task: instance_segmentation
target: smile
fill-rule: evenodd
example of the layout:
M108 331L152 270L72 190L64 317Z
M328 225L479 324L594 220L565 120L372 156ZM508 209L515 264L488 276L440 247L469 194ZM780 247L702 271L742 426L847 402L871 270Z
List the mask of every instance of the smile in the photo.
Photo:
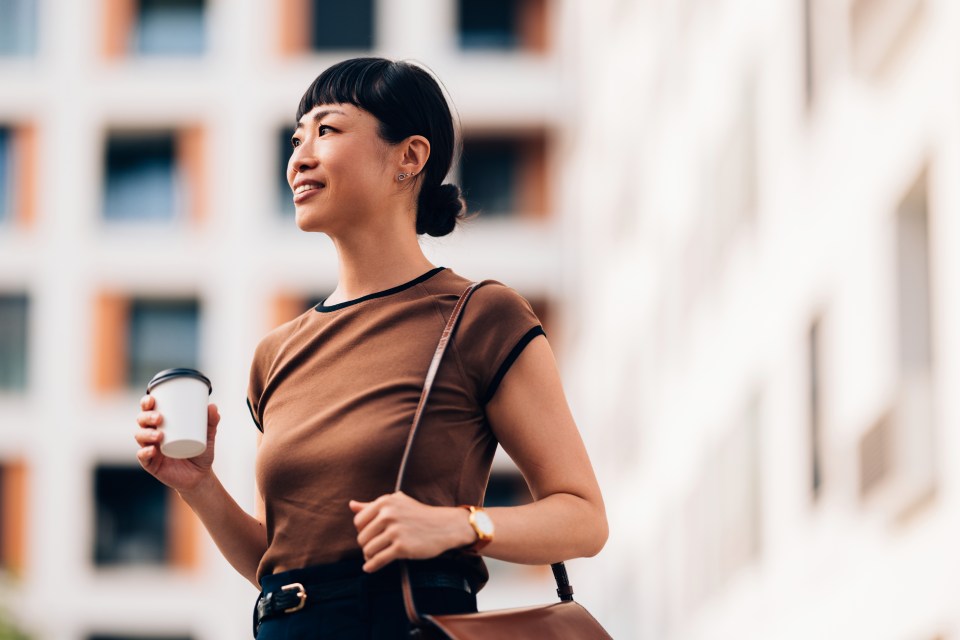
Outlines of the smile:
M320 191L323 185L315 183L306 183L298 186L294 191L293 199L296 204L309 198Z

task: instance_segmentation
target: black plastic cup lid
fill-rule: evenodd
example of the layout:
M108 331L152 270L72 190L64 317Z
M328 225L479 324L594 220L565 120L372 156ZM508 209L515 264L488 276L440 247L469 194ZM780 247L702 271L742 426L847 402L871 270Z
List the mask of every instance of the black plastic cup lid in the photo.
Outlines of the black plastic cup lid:
M161 383L177 377L191 377L199 380L205 383L209 389L208 393L212 393L212 385L210 380L203 374L199 371L189 368L174 368L159 372L151 379L147 386L147 393L149 394L153 388Z

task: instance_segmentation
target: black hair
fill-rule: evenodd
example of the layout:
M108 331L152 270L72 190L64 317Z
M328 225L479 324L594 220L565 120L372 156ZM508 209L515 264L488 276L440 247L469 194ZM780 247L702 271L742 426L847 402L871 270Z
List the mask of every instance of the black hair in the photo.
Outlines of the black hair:
M373 115L379 122L379 136L389 143L396 144L413 135L421 135L430 142L430 155L424 167L415 179L421 181L417 205L416 233L442 237L452 232L458 220L464 218L465 206L460 190L456 185L443 183L459 147L450 108L437 81L424 69L411 63L372 57L363 57L343 61L324 70L310 85L301 99L296 116L297 121L319 104L351 104Z

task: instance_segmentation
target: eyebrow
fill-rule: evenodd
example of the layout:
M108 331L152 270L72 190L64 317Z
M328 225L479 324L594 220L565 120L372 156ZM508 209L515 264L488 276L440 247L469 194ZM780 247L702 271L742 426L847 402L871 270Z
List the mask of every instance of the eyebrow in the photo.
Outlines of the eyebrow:
M326 109L317 112L312 118L313 123L317 123L325 117L331 114L335 114L346 115L343 111L336 109ZM298 122L294 130L299 130L303 128L302 122Z

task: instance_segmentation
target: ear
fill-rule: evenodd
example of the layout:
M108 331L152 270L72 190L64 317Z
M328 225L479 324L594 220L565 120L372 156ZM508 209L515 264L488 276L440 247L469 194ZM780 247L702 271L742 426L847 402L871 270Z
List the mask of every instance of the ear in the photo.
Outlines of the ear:
M405 173L412 173L418 176L428 160L430 153L430 143L426 138L420 135L414 135L407 138L400 143L401 156L398 171Z

